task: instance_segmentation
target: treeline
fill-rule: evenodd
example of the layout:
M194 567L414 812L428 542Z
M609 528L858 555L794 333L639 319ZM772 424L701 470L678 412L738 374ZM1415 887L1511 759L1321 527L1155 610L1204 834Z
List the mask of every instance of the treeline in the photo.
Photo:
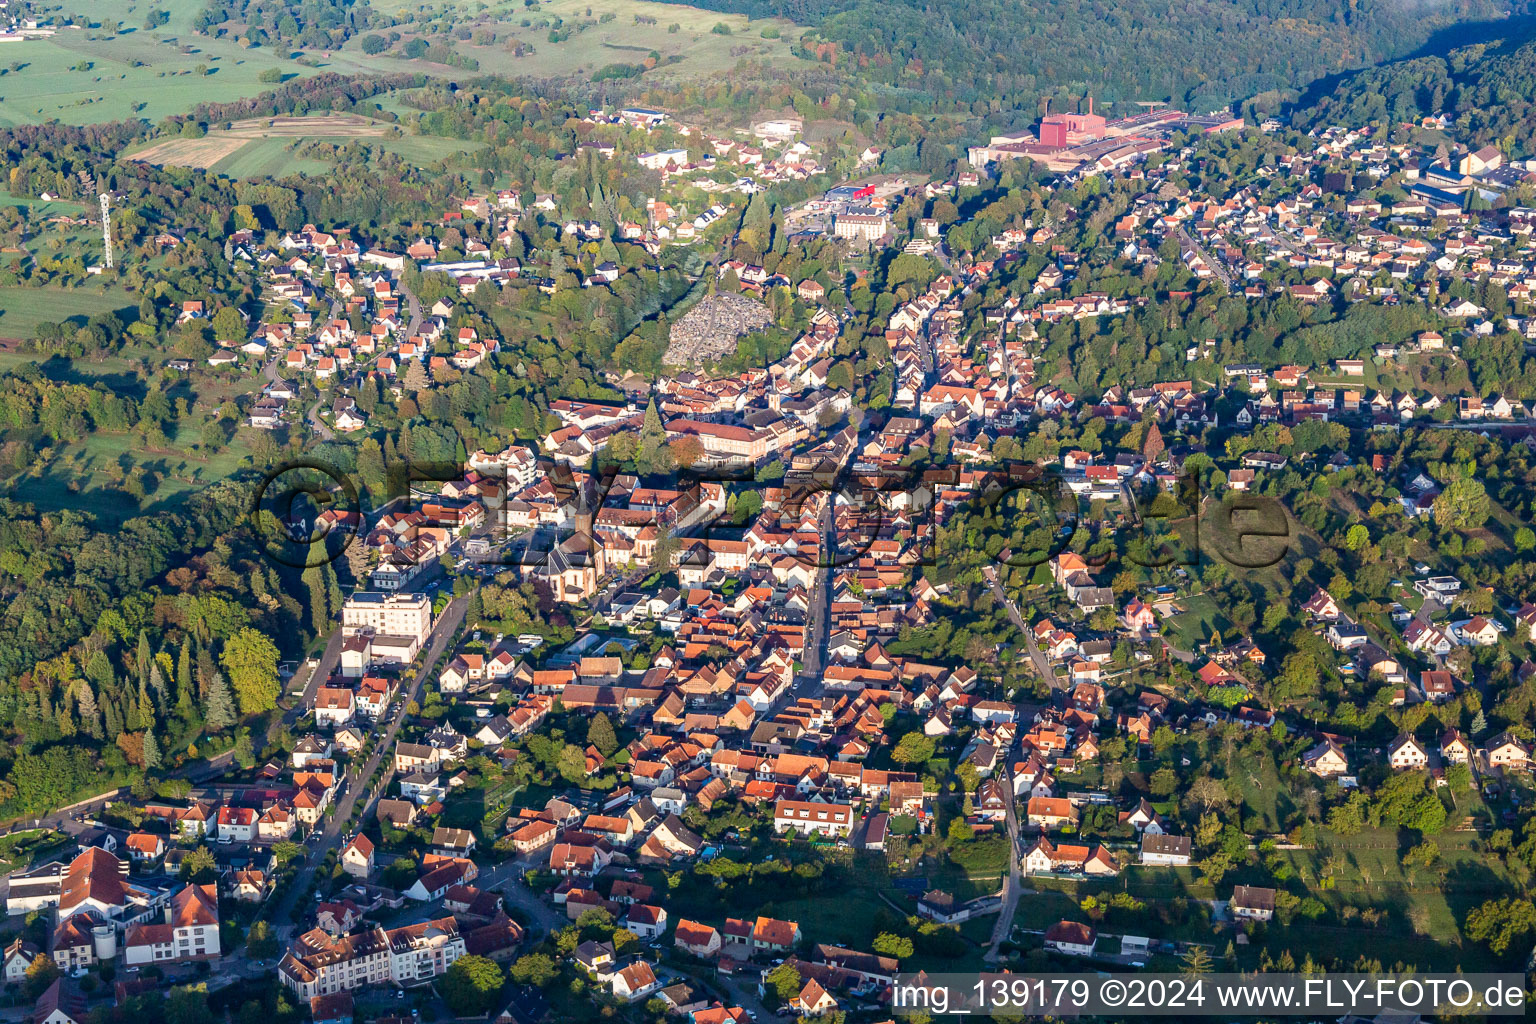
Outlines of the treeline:
M366 99L399 89L420 87L427 81L424 75L405 73L364 77L326 73L311 77L295 79L260 95L222 103L200 103L193 107L189 115L170 118L167 123L173 125L189 120L212 124L255 117L298 116L320 110L340 112L354 110ZM389 120L394 118L391 113L368 108L368 116Z
M206 34L227 23L236 22L244 26L243 36L254 45L281 43L311 48L338 47L353 35L369 27L374 16L367 0L209 0L193 21L195 31Z
M1372 122L1411 123L1430 115L1447 114L1455 123L1457 137L1477 145L1495 144L1509 154L1529 155L1534 151L1530 140L1536 132L1536 40L1528 40L1512 49L1495 41L1464 47L1446 55L1415 58L1357 72L1330 94L1295 115L1296 126L1306 129L1333 124L1359 125Z

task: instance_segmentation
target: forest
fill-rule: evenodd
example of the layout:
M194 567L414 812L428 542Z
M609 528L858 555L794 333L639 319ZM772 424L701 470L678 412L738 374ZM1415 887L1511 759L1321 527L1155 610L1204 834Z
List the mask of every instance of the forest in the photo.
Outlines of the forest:
M1133 100L1162 100L1207 111L1267 90L1296 89L1326 75L1408 55L1433 39L1437 47L1486 36L1486 27L1471 23L1502 18L1507 8L1477 0L1360 5L1308 0L1173 3L1166 0L1082 4L1060 0L1024 5L988 0L928 4L910 0L703 0L695 6L760 17L772 14L813 26L800 42L805 55L848 70L859 79L925 92L949 111L958 107L978 116L1022 106L1032 112L1040 95L1078 99L1091 92L1098 100L1119 102L1115 114L1134 113ZM1461 23L1463 31L1442 33Z
M1510 155L1529 156L1535 152L1530 141L1536 130L1536 39L1531 38L1528 33L1460 48L1442 56L1424 56L1358 72L1315 103L1296 113L1295 124L1305 129L1333 124L1363 124L1373 122L1413 122L1432 114L1444 114L1454 121L1456 137L1475 145L1494 144Z

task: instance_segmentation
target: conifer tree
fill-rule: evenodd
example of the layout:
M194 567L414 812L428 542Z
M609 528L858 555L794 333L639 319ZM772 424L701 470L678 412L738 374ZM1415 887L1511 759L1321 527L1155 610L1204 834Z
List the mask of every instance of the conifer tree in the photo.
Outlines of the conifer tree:
M224 731L235 723L235 713L232 695L228 685L221 672L214 671L211 676L204 705L204 725L212 732Z

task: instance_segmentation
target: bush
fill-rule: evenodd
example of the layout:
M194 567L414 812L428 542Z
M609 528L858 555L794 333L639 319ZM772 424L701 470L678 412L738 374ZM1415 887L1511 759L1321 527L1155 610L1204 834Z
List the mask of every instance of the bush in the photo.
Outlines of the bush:
M733 34L730 26L723 22L717 22L710 31L715 35L729 36Z

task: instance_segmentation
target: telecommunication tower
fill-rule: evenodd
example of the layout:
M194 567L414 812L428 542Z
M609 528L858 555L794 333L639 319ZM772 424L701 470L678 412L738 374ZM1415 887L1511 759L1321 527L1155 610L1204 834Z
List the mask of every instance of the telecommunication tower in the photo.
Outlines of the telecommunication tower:
M109 195L102 191L99 195L99 202L102 225L104 248L104 264L107 269L111 269L114 265L109 213Z

